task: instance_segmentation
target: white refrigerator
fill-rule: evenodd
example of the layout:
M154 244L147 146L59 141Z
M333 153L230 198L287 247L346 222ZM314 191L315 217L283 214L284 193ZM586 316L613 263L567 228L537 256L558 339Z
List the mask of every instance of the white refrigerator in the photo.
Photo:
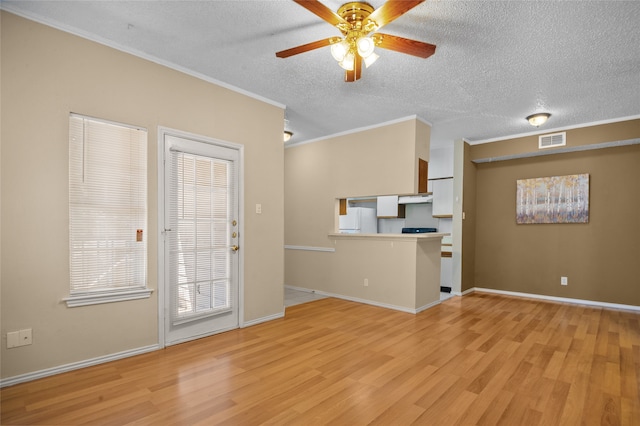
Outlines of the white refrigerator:
M348 207L346 215L339 215L339 233L360 233L373 234L377 233L377 218L376 209L363 207Z

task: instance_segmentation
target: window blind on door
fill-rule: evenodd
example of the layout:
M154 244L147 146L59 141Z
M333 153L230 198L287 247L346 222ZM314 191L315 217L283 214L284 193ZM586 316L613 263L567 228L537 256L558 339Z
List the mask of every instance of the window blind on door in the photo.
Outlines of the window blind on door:
M119 292L146 287L147 236L147 134L145 130L71 114L69 124L69 216L71 296L97 292Z
M169 215L170 232L169 233L169 267L172 304L172 323L175 325L230 311L232 307L231 282L231 256L230 252L233 197L234 191L233 162L179 151L171 151L170 159L171 175L169 189L171 199Z

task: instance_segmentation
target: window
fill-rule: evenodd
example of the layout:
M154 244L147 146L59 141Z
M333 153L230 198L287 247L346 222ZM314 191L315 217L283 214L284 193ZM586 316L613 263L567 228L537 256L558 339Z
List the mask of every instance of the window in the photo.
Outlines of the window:
M150 297L151 290L146 286L147 236L147 130L71 114L69 124L69 233L70 255L70 296L65 300L70 307Z

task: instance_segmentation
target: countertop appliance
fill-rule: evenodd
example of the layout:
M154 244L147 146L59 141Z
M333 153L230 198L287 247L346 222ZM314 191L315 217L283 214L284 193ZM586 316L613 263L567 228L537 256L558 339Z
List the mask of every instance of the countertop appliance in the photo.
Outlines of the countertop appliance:
M339 233L347 233L354 234L356 233L377 234L377 218L376 209L363 207L347 207L347 215L339 215Z
M402 228L402 233L404 234L425 233L433 233L437 232L437 228L419 227L404 227L406 228Z

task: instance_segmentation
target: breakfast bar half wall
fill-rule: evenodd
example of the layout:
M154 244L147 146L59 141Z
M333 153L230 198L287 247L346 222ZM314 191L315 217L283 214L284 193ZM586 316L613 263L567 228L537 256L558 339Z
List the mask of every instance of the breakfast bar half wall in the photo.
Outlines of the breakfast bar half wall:
M374 305L415 314L438 304L440 299L441 244L444 233L416 234L345 234L333 233L328 235L334 250L313 250L298 246L288 246L285 251L286 265L297 265L288 271L288 286L315 291L316 293Z

